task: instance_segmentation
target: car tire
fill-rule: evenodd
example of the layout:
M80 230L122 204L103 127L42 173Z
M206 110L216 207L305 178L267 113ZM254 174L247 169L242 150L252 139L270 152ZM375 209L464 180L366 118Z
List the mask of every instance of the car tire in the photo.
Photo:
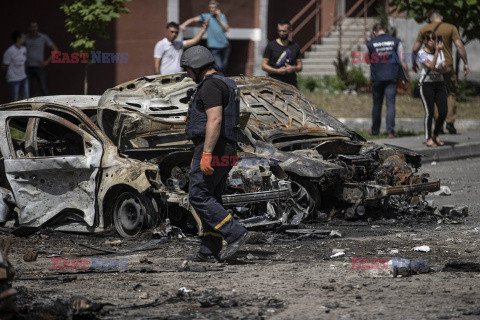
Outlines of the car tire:
M294 177L292 180L292 188L294 192L294 196L296 201L302 201L304 204L301 206L308 206L308 213L305 218L311 217L314 214L319 210L321 202L321 197L318 189L316 185L308 180ZM306 192L306 195L302 195L302 192ZM295 183L298 186L294 186Z
M321 197L315 184L307 180L295 177L291 177L291 183L292 197L280 205L281 220L283 225L298 225L319 209L320 205L320 201Z
M126 238L138 235L142 229L150 227L156 220L155 218L156 215L152 201L153 200L137 192L131 191L126 191L119 194L115 201L113 212L113 219L116 230L121 236Z

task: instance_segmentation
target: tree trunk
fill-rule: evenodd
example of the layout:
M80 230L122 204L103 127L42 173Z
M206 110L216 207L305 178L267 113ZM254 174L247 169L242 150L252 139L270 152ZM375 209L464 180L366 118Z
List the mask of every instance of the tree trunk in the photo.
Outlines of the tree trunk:
M85 64L84 82L84 95L87 95L88 93L88 64L89 63Z

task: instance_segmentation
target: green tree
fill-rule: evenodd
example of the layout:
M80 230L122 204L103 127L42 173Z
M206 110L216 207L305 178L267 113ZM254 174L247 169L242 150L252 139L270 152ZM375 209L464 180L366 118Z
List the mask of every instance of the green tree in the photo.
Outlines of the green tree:
M390 7L397 7L400 12L406 12L408 18L412 18L419 23L428 22L426 15L430 10L435 9L439 10L444 18L445 22L455 25L459 30L461 36L465 44L468 44L471 40L480 39L480 0L456 0L448 1L426 0L411 0L407 1L403 0L390 0ZM459 55L457 53L455 61L457 76L458 76Z
M67 18L65 21L66 30L74 35L75 40L69 44L76 52L88 52L95 51L95 43L94 36L98 36L105 39L110 37L107 28L112 20L120 17L120 13L130 13L124 3L132 0L66 0L60 5L60 9L66 14ZM84 85L84 94L88 93L88 64L85 64Z

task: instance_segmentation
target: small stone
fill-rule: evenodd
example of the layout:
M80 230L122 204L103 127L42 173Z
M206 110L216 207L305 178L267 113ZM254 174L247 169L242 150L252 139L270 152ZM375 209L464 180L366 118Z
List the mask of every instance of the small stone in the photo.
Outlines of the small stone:
M109 240L105 241L105 243L106 245L117 246L121 244L122 244L122 240L118 240L108 241Z
M140 294L139 297L141 299L147 299L149 298L149 294L146 292L144 292Z
M152 264L154 262L149 261L147 257L144 257L140 258L139 262L142 263Z
M30 251L29 251L24 254L23 259L26 262L32 262L37 260L38 254L38 253Z
M336 230L332 230L329 235L330 235L330 237L334 238L338 238L342 237L342 234L338 231Z

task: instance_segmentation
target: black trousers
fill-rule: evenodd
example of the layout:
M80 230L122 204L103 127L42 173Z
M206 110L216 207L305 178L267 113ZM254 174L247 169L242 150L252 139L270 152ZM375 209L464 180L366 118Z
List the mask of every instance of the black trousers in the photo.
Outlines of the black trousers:
M247 230L239 222L234 219L232 215L225 210L222 203L222 194L225 183L229 173L232 167L230 163L221 160L225 157L236 156L236 150L231 150L230 152L218 153L214 149L212 165L214 171L212 175L204 175L200 168L200 159L194 157L190 173L189 192L189 201L203 223L204 233L199 251L204 254L211 255L211 254L218 255L222 248L222 237L228 244L234 241Z
M445 82L441 81L437 81L435 82L424 82L420 87L420 93L421 99L425 109L425 118L424 122L425 130L425 138L429 140L432 136L438 136L441 131L444 122L447 114L448 109L447 98L447 92ZM432 122L434 114L434 109L435 103L437 106L438 116L435 122L435 127L432 135Z

